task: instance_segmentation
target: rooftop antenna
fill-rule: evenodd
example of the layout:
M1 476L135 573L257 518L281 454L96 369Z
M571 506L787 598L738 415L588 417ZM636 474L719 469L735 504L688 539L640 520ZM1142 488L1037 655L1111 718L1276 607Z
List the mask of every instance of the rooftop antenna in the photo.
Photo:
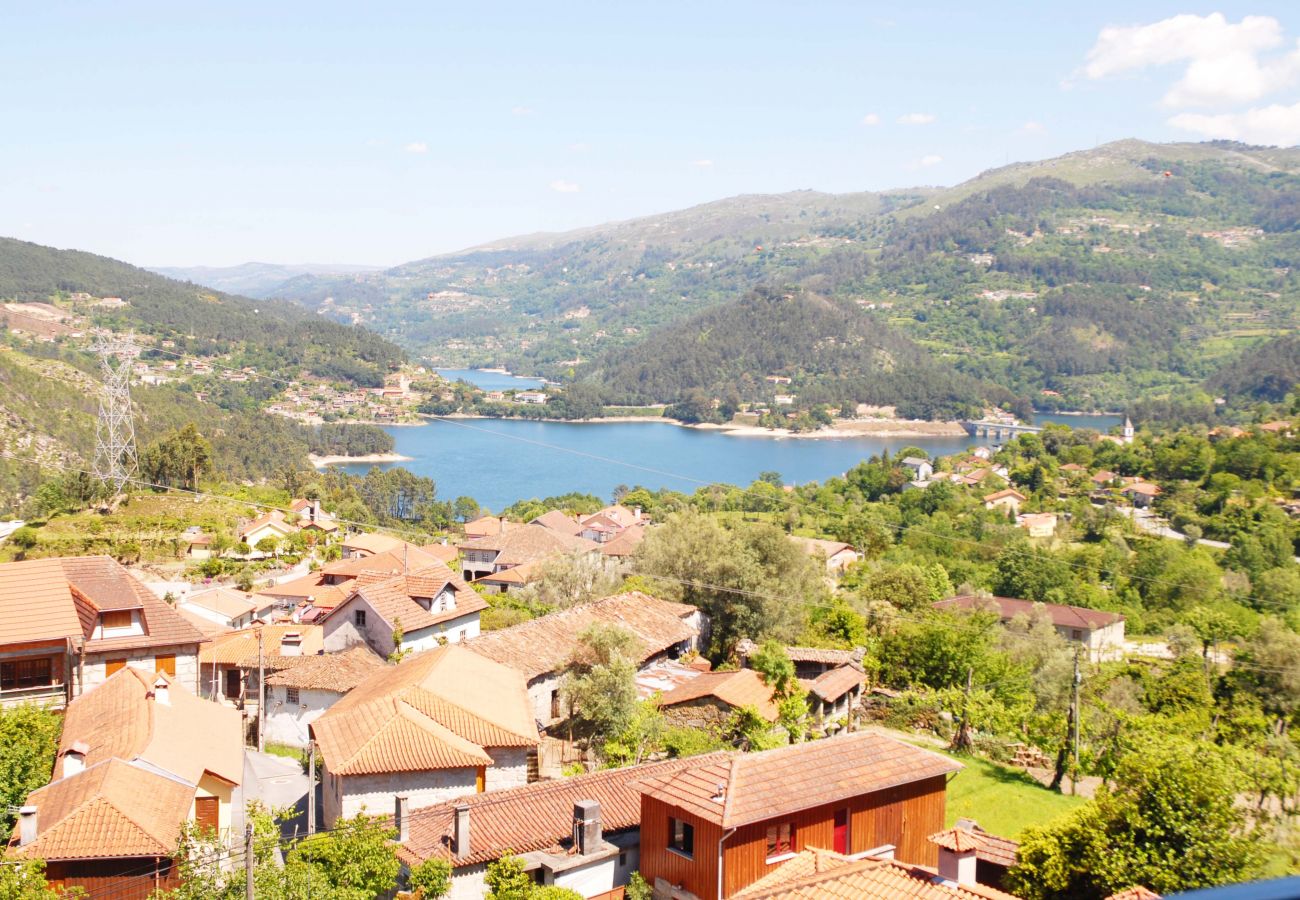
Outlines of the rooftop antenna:
M94 473L104 486L111 488L111 497L121 494L125 486L137 473L138 467L129 384L133 360L140 353L131 336L118 336L108 332L99 332L91 348L100 357L103 380L99 398Z

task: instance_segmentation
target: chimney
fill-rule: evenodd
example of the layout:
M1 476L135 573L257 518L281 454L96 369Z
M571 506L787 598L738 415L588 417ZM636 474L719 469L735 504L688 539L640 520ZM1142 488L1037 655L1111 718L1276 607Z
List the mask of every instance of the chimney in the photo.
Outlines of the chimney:
M603 843L600 804L594 800L582 800L575 803L573 817L573 844L578 853L584 856L596 852Z
M311 521L314 522L318 521L322 516L320 503L319 499L312 501L311 512Z
M19 808L20 846L25 846L35 841L37 837L37 806L25 805Z
M455 855L463 857L470 853L470 811L468 805L461 804L454 807L454 813L453 834Z
M959 850L952 850L942 845L939 845L938 871L941 878L959 885L976 885L977 855L973 841L957 843Z
M395 799L394 823L398 833L397 838L398 843L405 844L409 839L409 797L404 795L397 795Z
M89 749L88 745L82 741L76 741L65 752L63 758L63 777L68 777L84 771L85 765L85 757Z
M170 706L169 685L166 679L160 676L154 683L153 694L155 702L164 706Z

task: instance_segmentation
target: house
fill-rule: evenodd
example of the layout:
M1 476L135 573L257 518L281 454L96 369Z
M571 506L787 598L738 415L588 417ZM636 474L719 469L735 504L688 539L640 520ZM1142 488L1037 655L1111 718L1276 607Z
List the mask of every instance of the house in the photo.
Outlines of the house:
M1087 470L1084 466L1073 463L1068 463L1060 466L1060 471L1066 473L1067 477L1079 477L1086 474Z
M995 509L1008 510L1018 514L1021 503L1026 502L1027 498L1014 488L1007 488L986 495L982 498L986 509L991 510Z
M929 481L934 472L933 465L928 459L910 456L901 460L900 464L903 468L908 469L913 481L922 482Z
M522 391L514 394L515 402L519 403L540 405L546 403L548 399L547 393L536 391Z
M258 695L258 669L273 673L294 664L299 658L323 652L323 638L320 626L296 624L253 625L249 628L220 635L204 646L199 655L201 681L200 696L239 707L255 715Z
M282 511L274 509L242 525L238 532L239 540L248 546L255 555L266 555L257 549L258 544L267 539L282 541L286 539L297 530L297 526L289 522Z
M366 646L359 645L340 653L327 653L300 657L297 662L268 676L266 680L265 740L306 749L310 744L310 725L357 685L386 666L385 661Z
M1139 481L1127 485L1120 491L1135 507L1144 509L1150 507L1161 491L1157 485Z
M861 554L848 543L821 539L791 536L790 540L798 546L807 555L823 561L827 574L835 575L844 571L852 564L861 559Z
M659 705L666 721L676 726L705 729L725 723L740 708L750 707L769 723L775 723L780 714L773 690L755 670L746 668L730 671L706 672L660 696Z
M438 558L424 549L398 540L394 546L372 553L359 550L355 545L353 555L327 563L320 570L287 582L262 589L260 593L273 598L289 608L298 607L302 613L305 606L320 611L321 615L336 607L351 595L356 578L363 573L395 575L438 565ZM304 621L315 620L316 616L300 616Z
M600 545L601 554L615 560L623 560L633 556L646 534L647 526L643 524L637 524L624 529L618 536Z
M478 792L518 786L527 782L530 756L535 756L539 739L522 674L454 644L414 655L365 679L309 726L322 758L322 808L327 828L340 816L351 817L366 809L374 815L393 809L396 796L408 796L411 810Z
M578 536L583 529L578 519L559 510L551 510L533 519L529 524L539 525L569 536Z
M471 581L519 565L567 555L599 551L599 545L592 541L556 532L540 525L530 524L504 530L498 535L468 540L459 545L464 580Z
M530 562L481 577L474 582L475 585L483 585L490 591L494 593L507 593L511 590L517 590L541 578L543 572L541 564L536 562Z
M401 550L405 547L413 546L401 539L387 535L372 533L362 533L345 537L341 543L341 557L345 560L372 556Z
M640 669L661 658L674 658L690 651L699 651L707 638L707 621L697 607L661 600L639 592L628 592L556 612L503 629L482 634L465 645L472 651L516 670L524 676L535 720L547 726L563 718L559 694L560 679L581 646L579 636L593 624L600 623L621 627L637 637L637 648L634 660Z
M358 575L350 596L319 619L324 631L324 646L327 651L336 652L363 642L382 657L397 651L423 651L449 642L454 643L476 637L480 630L480 612L488 606L487 602L444 565L438 563L421 569L399 574L364 572Z
M781 863L749 887L734 895L735 900L803 900L807 898L878 898L892 900L1017 900L1014 896L992 887L945 876L943 849L938 870L899 861L887 852L850 856L818 848L809 848Z
M1124 643L1125 617L1116 613L1065 605L1036 603L1023 599L969 595L962 595L933 603L933 608L952 611L985 609L996 613L1004 624L1019 616L1030 616L1040 612L1048 615L1057 631L1066 639L1083 645L1093 659L1101 659L1122 649Z
M716 753L614 769L473 795L407 812L403 823L395 816L383 822L398 831L398 857L408 870L433 857L452 864L451 887L446 900L476 900L484 896L486 866L507 855L518 856L538 883L574 889L584 896L601 896L626 884L639 864L641 798L637 783L644 778L667 775L727 758L725 754ZM573 827L581 820L583 829Z
M260 595L253 595L231 588L220 587L192 594L180 602L179 609L185 610L219 625L232 629L245 628L255 620L268 615L275 605L274 599Z
M127 666L67 706L54 774L49 784L31 793L21 810L17 846L10 849L13 857L46 860L46 880L58 885L139 900L151 896L156 886L173 887L179 882L172 863L183 823L190 822L211 829L211 838L218 847L229 846L236 815L236 792L243 780L244 756L240 717L235 711L204 701L165 673L150 673Z
M1055 533L1058 523L1057 513L1044 512L1042 513L1025 513L1017 516L1017 527L1025 529L1030 538L1051 538Z
M975 882L994 888L1002 888L1005 874L1018 863L1019 842L987 832L972 819L958 818L955 827L973 839L975 851ZM945 833L931 836L930 841L940 847L941 861L945 844L941 839Z
M198 689L198 651L204 635L109 556L36 559L0 564L0 704L30 701L62 705L104 681L127 664L150 672L162 671L191 688Z
M190 526L181 535L180 540L185 549L184 554L187 559L204 560L211 558L212 536L203 533L200 526Z
M807 698L810 712L819 725L842 720L847 724L863 693L866 675L857 663L850 663L828 670L814 679L800 679L800 684L808 693Z
M723 760L693 766L685 771L642 779L640 870L659 895L719 900L735 896L807 848L826 848L845 856L868 853L891 844L900 861L914 865L934 865L938 860L937 848L925 839L944 826L947 777L963 767L949 758L873 733L854 733L751 754L730 754Z
M788 657L795 665L796 677L802 680L812 680L834 669L847 665L861 666L864 653L864 649L846 650L789 646L784 648ZM760 647L750 639L743 639L737 643L735 651L741 666L749 667L750 658Z
M1117 473L1107 470L1101 470L1091 476L1090 480L1099 488L1109 487L1121 477Z
M465 523L462 528L467 540L472 540L478 538L497 536L511 529L521 527L518 523L511 522L503 517L485 515Z

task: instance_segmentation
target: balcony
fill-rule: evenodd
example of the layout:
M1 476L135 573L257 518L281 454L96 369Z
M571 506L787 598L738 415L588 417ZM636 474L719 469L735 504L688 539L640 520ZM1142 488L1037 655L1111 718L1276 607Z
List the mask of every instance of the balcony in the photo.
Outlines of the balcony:
M51 706L55 708L63 708L66 704L66 691L64 685L58 684L11 688L0 690L0 707L8 707L26 703L33 703Z

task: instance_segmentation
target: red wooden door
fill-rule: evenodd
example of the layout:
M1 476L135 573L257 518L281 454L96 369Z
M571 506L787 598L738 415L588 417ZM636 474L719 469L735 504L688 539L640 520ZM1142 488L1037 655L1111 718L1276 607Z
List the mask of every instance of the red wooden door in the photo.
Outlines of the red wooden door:
M833 848L834 852L845 855L849 854L849 809L837 809L834 815L834 823Z

